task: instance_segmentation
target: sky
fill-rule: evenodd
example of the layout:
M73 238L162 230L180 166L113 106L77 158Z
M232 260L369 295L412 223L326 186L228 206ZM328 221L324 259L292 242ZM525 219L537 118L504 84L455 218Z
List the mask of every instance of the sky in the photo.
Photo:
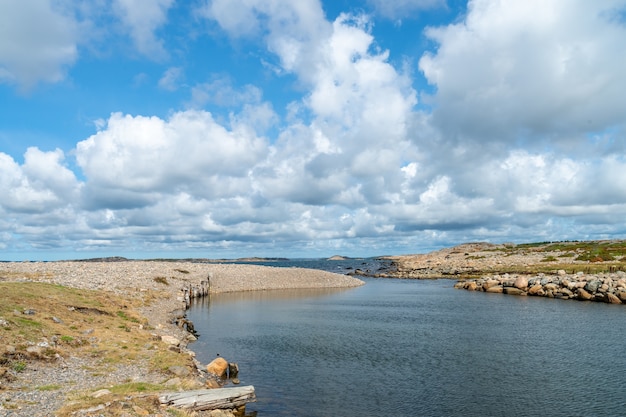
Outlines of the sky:
M1 0L0 5L0 260L49 260L117 256L132 258L176 257L231 258L252 256L281 257L369 256L419 253L467 242L528 242L626 238L626 0L154 0Z

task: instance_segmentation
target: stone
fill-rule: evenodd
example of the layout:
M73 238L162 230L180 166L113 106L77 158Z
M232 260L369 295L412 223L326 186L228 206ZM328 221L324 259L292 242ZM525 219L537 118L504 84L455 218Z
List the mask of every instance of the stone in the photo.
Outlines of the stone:
M528 293L530 295L541 295L538 293L543 292L543 288L540 284L536 284L529 288Z
M190 375L190 372L188 368L184 366L170 366L168 369L171 373L179 377L185 377Z
M584 288L587 292L592 293L594 293L598 291L598 289L602 283L598 280L594 280L587 282L587 283Z
M611 293L607 293L606 296L606 302L612 304L622 304L622 301L615 295Z
M623 302L626 302L626 291L621 291L617 293L618 298Z
M177 377L176 378L172 378L168 380L163 384L166 386L176 386L180 384L181 384L181 379Z
M238 375L239 371L239 367L237 363L229 363L228 366L228 372L229 378L236 378Z
M515 280L513 284L513 287L522 290L526 289L528 286L528 278L525 276L518 276Z
M99 398L111 394L111 391L107 389L102 389L92 393L91 396L93 398Z
M483 287L485 291L486 290L489 288L499 285L499 281L495 279L488 279L483 283Z
M503 291L503 287L500 285L495 285L497 286L489 287L486 291L486 292L491 293L502 293Z
M557 272L557 273L559 276L563 276L566 275L566 271L562 269L559 269Z
M579 300L582 300L587 301L592 299L593 297L593 295L588 292L583 288L579 288L577 291L577 296Z
M568 297L573 297L574 295L572 291L571 291L567 288L561 288L559 292L562 294L566 295Z
M233 417L234 415L233 413L227 410L215 409L217 410L213 410L208 414L209 416L210 417Z
M181 342L178 338L168 335L163 335L162 337L161 335L161 340L167 344L171 345L172 346L179 346Z
M477 289L477 285L475 281L471 281L466 283L465 288L466 289L470 291L474 291Z
M503 288L503 293L510 295L526 295L526 292L518 288L514 287L507 287Z
M224 358L218 357L211 362L207 366L207 372L222 378L226 377L226 373L228 368L228 363Z
M151 413L147 410L135 405L132 406L134 412L139 416L149 416L150 414Z

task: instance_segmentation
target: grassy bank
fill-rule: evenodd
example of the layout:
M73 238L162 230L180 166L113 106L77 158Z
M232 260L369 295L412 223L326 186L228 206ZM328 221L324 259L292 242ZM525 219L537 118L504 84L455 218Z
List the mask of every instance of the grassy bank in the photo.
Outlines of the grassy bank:
M172 366L192 366L190 356L171 350L152 333L146 319L137 312L137 308L154 300L158 295L147 292L140 297L127 298L100 291L70 288L58 285L36 282L0 282L0 375L1 388L16 379L30 367L42 368L72 357L82 358L90 376L96 377L112 373L121 367L142 363L152 372L164 374L157 383L136 381L119 381L118 385L86 388L77 380L75 388L56 384L28 387L34 390L63 392L67 397L66 405L59 411L59 416L70 416L72 412L106 403L122 402L129 397L143 396L133 402L133 406L148 412L156 412L159 406L156 397L143 395L166 390L161 383L168 379L168 369ZM100 388L106 388L110 393L98 398L89 395ZM1 405L6 409L18 409L21 404L6 401ZM108 406L106 415L116 415L116 406ZM124 407L119 406L119 415L125 414Z

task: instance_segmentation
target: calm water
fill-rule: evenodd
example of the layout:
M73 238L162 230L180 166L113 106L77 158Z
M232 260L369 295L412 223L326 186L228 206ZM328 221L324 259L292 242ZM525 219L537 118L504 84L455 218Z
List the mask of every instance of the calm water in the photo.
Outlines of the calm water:
M611 416L626 415L626 339L624 322L626 309L622 306L468 292L454 289L450 280L429 281L366 279L366 286L346 290L257 292L214 296L192 307L188 313L202 337L192 347L202 363L209 363L218 353L228 360L239 363L241 384L255 386L258 401L246 407L260 416Z

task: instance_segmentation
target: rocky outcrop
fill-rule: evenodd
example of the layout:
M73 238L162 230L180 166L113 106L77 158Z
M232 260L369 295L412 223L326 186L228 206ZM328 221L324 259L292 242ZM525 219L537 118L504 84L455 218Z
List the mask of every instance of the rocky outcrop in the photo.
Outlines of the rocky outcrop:
M615 273L595 274L588 275L581 272L574 274L568 274L561 270L553 275L539 274L531 276L525 275L512 275L506 274L485 276L479 279L462 280L455 283L455 288L493 293L502 293L511 295L532 296L540 296L561 299L569 299L585 301L595 301L613 304L622 304L626 302L626 272L620 271Z

